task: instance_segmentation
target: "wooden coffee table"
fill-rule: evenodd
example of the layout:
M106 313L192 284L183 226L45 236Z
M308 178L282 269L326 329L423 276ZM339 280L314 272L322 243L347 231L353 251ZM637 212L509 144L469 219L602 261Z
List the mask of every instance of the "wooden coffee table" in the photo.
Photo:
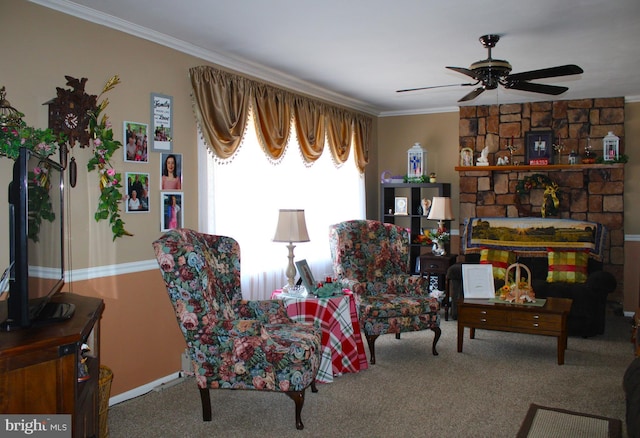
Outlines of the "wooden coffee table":
M464 327L470 327L470 339L475 339L475 329L481 329L551 336L557 337L557 361L559 365L564 364L564 354L567 347L567 316L571 307L572 300L560 298L547 298L544 307L513 304L493 303L486 299L465 299L458 302L458 327L457 348L458 352L462 352L463 347Z

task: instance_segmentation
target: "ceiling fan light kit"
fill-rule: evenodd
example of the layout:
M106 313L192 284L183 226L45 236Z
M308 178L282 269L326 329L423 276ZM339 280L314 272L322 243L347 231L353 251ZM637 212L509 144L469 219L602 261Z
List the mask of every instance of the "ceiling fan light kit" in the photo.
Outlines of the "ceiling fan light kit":
M447 66L446 68L473 78L477 82L471 83L434 86L397 90L397 92L403 92L453 86L479 86L457 101L462 102L473 100L485 91L495 89L500 85L508 89L552 95L558 95L567 91L568 87L528 82L532 80L580 74L584 71L577 65L571 64L511 74L512 66L508 61L492 58L492 49L500 39L500 35L494 34L482 35L479 40L488 51L488 58L471 63L469 68Z

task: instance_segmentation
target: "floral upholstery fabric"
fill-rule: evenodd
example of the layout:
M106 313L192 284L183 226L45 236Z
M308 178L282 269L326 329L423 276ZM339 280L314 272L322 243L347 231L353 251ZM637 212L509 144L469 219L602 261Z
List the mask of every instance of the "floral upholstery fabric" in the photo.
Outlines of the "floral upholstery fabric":
M438 300L429 296L428 280L422 277L409 275L409 233L407 229L391 224L370 220L351 220L330 226L329 235L331 253L334 271L340 280L352 290L358 302L359 316L362 328L367 336L439 328L440 322L439 312L440 306Z
M240 247L231 237L209 235L186 229L170 230L152 244L181 330L185 338L193 365L197 383L200 388L221 388L281 391L302 391L314 381L320 364L321 330L310 324L293 322L288 316L282 302L278 300L253 301L243 300L240 287Z

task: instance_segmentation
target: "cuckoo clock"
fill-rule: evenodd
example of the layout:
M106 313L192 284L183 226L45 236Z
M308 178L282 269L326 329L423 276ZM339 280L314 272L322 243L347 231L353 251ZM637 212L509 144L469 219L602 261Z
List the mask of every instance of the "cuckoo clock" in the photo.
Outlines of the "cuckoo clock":
M84 90L87 78L77 79L70 76L65 76L68 86L73 88L67 89L56 87L57 91L57 97L46 103L49 107L49 126L57 136L65 139L68 147L74 147L77 142L81 147L85 147L89 145L90 135L88 130L91 113L96 109L97 103L97 95L87 95Z

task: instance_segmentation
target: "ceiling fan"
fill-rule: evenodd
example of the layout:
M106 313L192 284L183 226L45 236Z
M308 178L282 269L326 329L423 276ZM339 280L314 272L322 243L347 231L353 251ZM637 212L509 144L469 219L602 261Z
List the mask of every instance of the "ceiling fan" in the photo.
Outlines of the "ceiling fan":
M446 68L463 74L472 78L477 82L434 86L397 90L397 93L435 88L458 86L474 86L480 84L480 86L461 98L458 102L473 100L486 90L496 89L500 85L508 89L514 89L531 92L553 95L558 95L568 90L568 87L527 82L531 80L579 74L584 73L581 67L571 64L523 72L514 74L510 74L512 67L509 61L491 58L491 49L496 45L500 38L497 34L482 35L479 40L488 51L488 58L475 62L468 68L446 66Z

